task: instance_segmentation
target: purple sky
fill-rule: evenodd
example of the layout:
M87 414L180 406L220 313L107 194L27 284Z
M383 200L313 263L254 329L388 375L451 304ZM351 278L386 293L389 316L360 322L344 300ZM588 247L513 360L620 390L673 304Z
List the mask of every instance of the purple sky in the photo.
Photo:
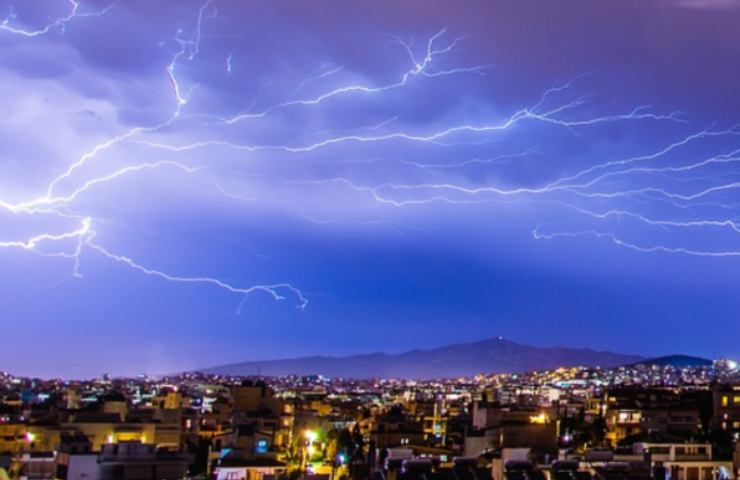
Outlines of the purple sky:
M252 359L402 350L503 335L521 343L588 347L648 355L680 352L714 357L738 356L740 237L740 94L740 2L732 0L548 1L401 2L291 1L1 1L0 6L0 167L0 317L5 328L0 368L17 374L79 376L165 372Z

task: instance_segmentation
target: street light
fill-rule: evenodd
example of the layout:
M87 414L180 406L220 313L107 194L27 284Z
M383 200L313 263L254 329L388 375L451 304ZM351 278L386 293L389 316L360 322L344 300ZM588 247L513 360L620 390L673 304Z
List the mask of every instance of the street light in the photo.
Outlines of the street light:
M304 436L307 440L307 444L303 450L303 454L304 472L307 472L308 464L311 458L315 454L316 450L312 443L317 440L318 436L316 432L311 430L304 430Z

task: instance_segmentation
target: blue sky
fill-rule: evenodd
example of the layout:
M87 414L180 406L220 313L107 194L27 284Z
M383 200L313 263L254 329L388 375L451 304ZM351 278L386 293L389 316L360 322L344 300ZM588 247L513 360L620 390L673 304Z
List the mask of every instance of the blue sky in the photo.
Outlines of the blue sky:
M680 352L714 357L737 356L738 311L740 112L737 77L740 60L740 3L731 0L557 1L404 2L62 1L0 1L0 143L0 310L6 341L0 351L1 368L18 374L76 376L165 372L243 360L410 349L501 335L521 343L588 347L648 355Z

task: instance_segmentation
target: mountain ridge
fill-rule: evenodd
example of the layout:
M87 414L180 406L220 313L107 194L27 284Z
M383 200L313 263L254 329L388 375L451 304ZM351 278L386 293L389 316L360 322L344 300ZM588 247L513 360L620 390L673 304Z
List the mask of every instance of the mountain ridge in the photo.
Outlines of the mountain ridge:
M458 343L427 349L415 349L393 354L379 352L339 356L318 355L261 361L247 361L226 364L195 370L202 373L245 376L254 375L276 376L292 374L301 375L322 375L334 377L366 379L371 378L413 378L417 379L450 378L486 373L521 373L526 371L551 369L563 366L592 366L610 367L633 364L645 361L646 357L585 348L553 347L537 347L516 343L499 336L466 343Z
M703 366L713 366L713 361L709 359L701 357L681 354L673 354L646 359L633 365L654 366L668 366L676 368L681 368Z

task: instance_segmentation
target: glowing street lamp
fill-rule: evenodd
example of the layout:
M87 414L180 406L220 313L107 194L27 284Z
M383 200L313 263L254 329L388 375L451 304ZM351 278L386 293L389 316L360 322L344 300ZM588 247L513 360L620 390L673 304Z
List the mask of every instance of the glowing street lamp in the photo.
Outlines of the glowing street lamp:
M307 440L307 444L302 452L304 452L303 457L304 469L307 469L308 463L317 451L313 444L317 439L318 435L315 431L309 430L304 430L304 436Z

